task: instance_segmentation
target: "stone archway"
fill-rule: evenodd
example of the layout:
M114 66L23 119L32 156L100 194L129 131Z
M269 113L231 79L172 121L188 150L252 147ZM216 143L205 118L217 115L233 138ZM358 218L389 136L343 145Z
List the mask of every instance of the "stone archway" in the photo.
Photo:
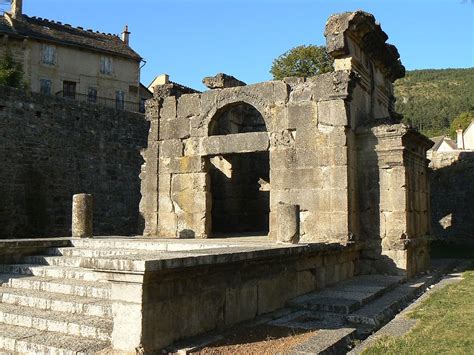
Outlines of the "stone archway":
M223 138L230 137L241 145L245 146L245 151L228 149L219 154L209 156L208 172L210 179L209 193L212 197L211 224L211 235L215 236L252 235L267 235L269 230L270 193L269 188L270 164L268 148L264 149L259 142L267 133L265 121L260 112L252 105L242 102L237 102L225 106L216 112L210 121L208 129L208 135Z

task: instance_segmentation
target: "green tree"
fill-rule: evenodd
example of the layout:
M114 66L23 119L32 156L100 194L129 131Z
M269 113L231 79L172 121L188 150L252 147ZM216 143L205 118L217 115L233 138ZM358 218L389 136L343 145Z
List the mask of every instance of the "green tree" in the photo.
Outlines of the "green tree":
M273 78L279 80L284 78L293 76L300 77L308 77L333 71L333 58L326 52L326 48L323 46L309 45L303 45L291 49L278 57L273 62L270 72L273 76Z
M24 87L23 76L23 69L21 64L16 62L13 57L8 47L4 54L0 59L0 85L11 86L11 87L22 88Z
M450 129L450 135L454 140L456 137L456 130L460 128L464 130L467 128L474 119L474 112L472 111L470 112L464 112L459 115L451 122Z

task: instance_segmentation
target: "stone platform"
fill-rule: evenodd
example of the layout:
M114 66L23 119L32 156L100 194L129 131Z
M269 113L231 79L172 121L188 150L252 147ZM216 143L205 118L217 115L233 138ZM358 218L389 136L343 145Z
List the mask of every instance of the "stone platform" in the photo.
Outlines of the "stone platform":
M278 244L265 237L248 237L200 240L157 239L113 237L98 237L91 239L74 239L62 238L46 240L2 241L2 264L0 268L1 297L0 310L0 349L12 352L36 352L89 353L107 349L121 352L151 351L163 348L180 339L227 327L283 307L291 299L349 278L355 274L359 251L355 244Z

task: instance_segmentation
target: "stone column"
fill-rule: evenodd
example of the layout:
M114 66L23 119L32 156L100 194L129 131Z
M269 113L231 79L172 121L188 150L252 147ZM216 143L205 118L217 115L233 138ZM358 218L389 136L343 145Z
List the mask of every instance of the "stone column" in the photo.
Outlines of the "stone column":
M88 194L77 194L73 196L72 215L72 238L93 238L93 199L92 195Z
M292 205L280 203L277 207L277 241L283 243L292 243L297 244L299 241L300 227L299 229L300 221L299 219L300 209L299 205Z

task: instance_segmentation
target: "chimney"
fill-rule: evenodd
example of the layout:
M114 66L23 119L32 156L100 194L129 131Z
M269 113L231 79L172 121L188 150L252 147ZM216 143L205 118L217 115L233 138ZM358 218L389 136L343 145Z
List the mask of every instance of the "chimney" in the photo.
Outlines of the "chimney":
M10 12L13 18L17 18L22 16L23 11L23 0L11 0L11 10Z
M156 84L158 85L162 85L169 84L169 75L167 74L160 74L156 79Z
M121 37L122 41L126 44L129 45L130 33L128 30L128 25L126 25L123 32L122 31Z
M464 150L465 147L464 144L463 130L462 128L458 128L456 131L457 135L456 144L457 142L457 148L461 150Z

